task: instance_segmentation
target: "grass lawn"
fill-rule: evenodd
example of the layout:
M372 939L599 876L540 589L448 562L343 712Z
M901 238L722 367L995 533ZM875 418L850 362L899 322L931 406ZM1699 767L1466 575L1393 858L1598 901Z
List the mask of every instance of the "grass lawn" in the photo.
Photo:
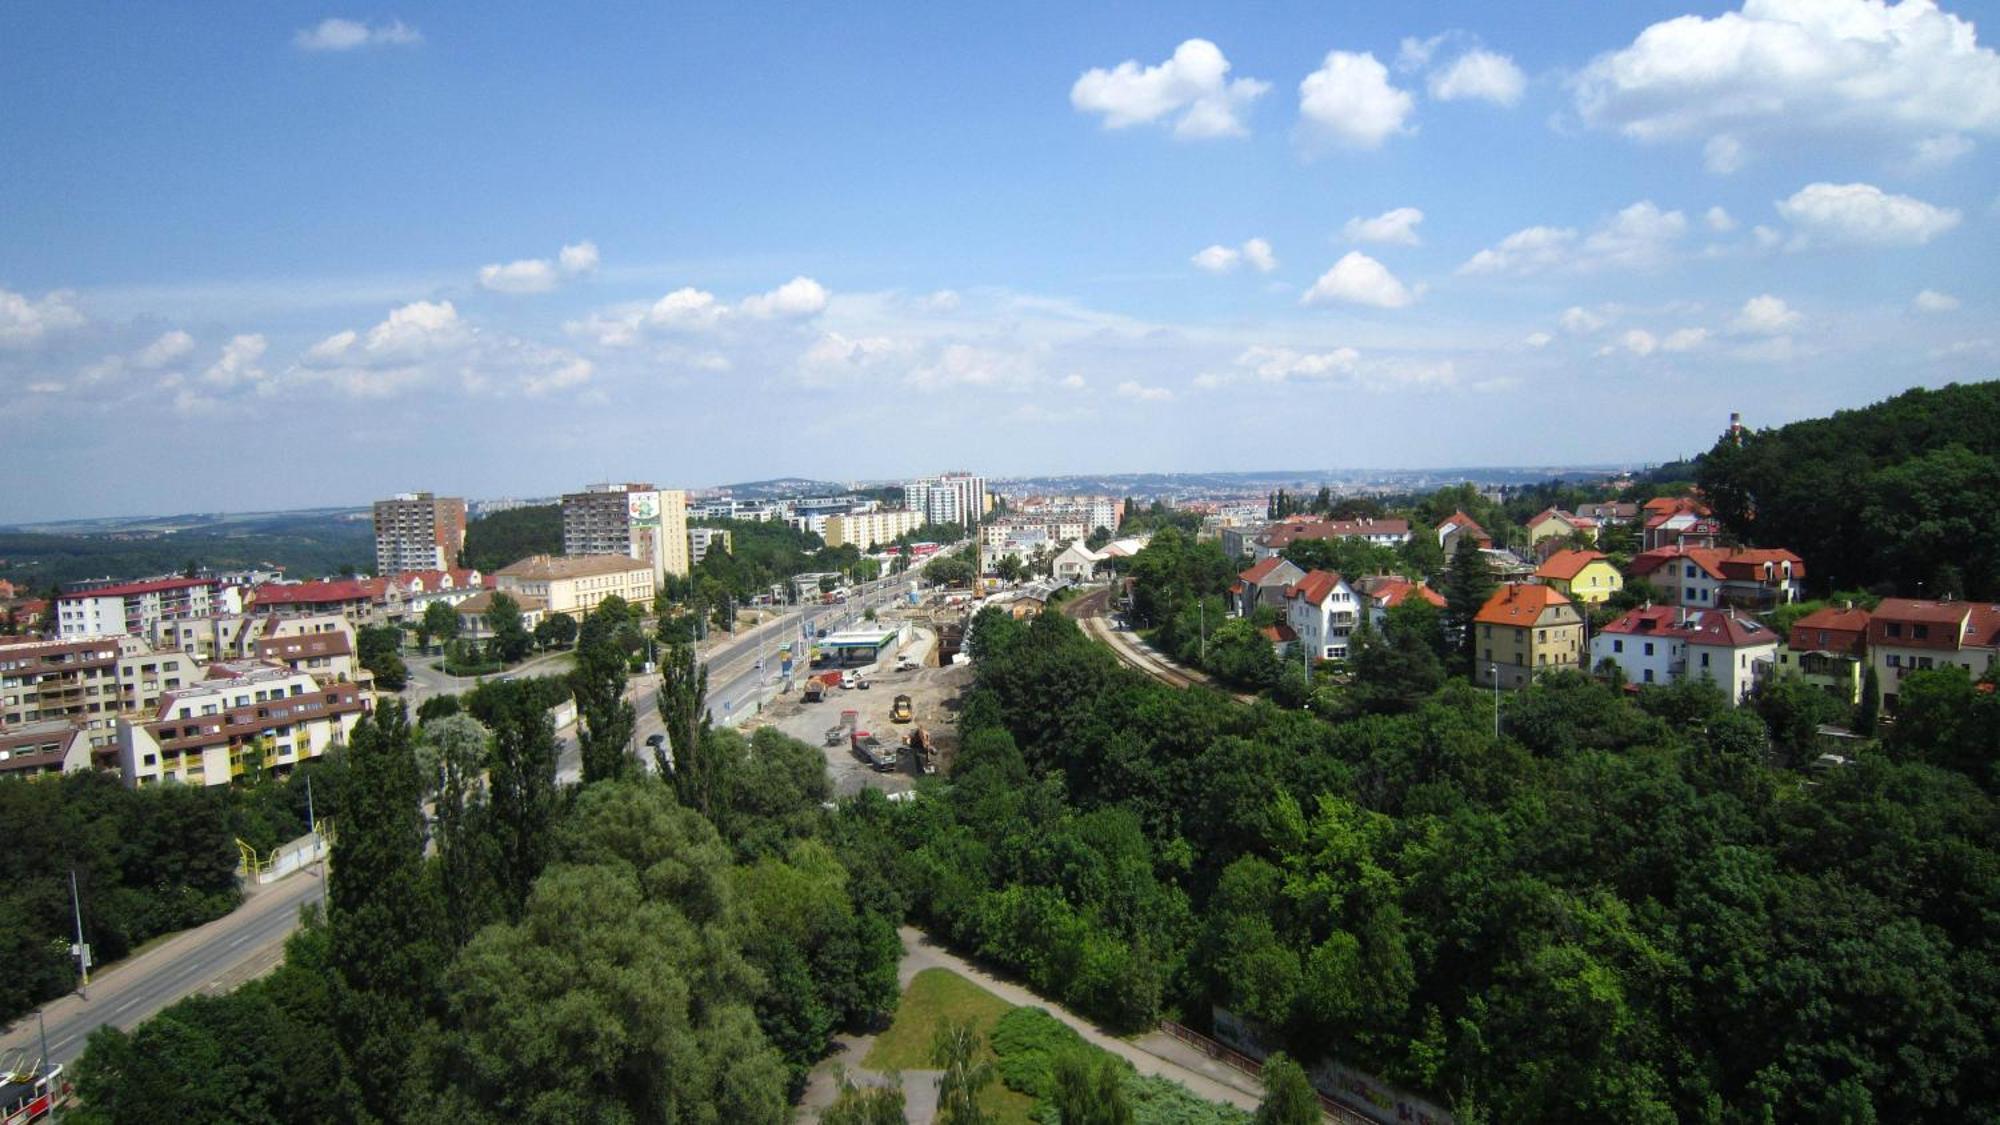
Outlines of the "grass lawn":
M995 1057L987 1040L995 1023L1012 1007L957 973L935 968L919 972L903 995L891 1026L879 1036L861 1065L875 1071L933 1069L929 1054L936 1032L948 1022L969 1021L982 1039L979 1059L991 1062ZM997 1123L1028 1123L1035 1099L1003 1087L997 1078L981 1092L980 1104Z

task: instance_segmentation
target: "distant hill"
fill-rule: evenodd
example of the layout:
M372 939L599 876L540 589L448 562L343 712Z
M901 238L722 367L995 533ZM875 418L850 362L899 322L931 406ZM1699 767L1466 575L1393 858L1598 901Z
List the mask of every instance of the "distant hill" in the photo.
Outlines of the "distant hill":
M1694 477L1729 530L1749 544L1790 548L1806 560L1809 583L1818 589L1872 588L1882 593L2000 599L2000 406L2000 381L1912 390L1868 407L1745 434L1740 447L1726 436L1695 465Z
M777 478L718 486L717 491L727 492L732 498L749 500L797 497L842 495L850 491L848 484L805 478Z
M373 567L373 529L365 509L321 509L296 512L188 515L76 521L0 530L0 578L41 592L55 585L91 578L128 578L183 571L192 566L222 570L278 566L292 577L315 577L340 573L345 566L364 572Z

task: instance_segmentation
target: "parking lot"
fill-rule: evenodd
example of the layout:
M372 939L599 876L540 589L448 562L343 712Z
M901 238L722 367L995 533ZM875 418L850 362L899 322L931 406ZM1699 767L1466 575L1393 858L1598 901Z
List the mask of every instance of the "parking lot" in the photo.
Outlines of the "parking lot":
M764 708L759 721L811 745L823 748L836 796L849 796L868 786L894 794L914 787L911 756L899 753L897 770L879 773L856 756L844 735L832 746L825 745L827 729L840 725L844 711L855 710L858 729L877 735L884 747L893 749L920 726L938 748L939 771L949 769L950 756L957 746L956 713L960 697L973 681L970 666L934 667L934 638L921 629L917 640L903 651L924 660L926 665L907 672L894 672L894 655L865 670L869 689L829 690L821 703L803 703L797 690L779 697ZM911 696L912 721L901 723L891 721L891 709L898 694Z

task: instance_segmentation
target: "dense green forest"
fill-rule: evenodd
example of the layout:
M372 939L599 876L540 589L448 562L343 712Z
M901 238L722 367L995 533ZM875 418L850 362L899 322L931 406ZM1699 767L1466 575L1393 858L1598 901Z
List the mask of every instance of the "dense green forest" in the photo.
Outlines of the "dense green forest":
M961 714L963 746L949 787L911 806L851 807L847 819L879 821L874 859L931 929L1116 1027L1142 1028L1167 1011L1199 1024L1215 1003L1262 1021L1304 1058L1333 1054L1452 1105L1462 1121L1990 1120L2000 1109L2000 930L2000 816L1989 790L1951 766L1976 761L2000 705L1952 688L1915 733L1814 784L1769 764L1772 734L1754 710L1735 710L1703 684L1653 691L1636 704L1578 675L1553 675L1506 699L1496 739L1493 696L1452 681L1403 712L1341 722L1154 684L1126 671L1058 614L1023 625L989 612L973 628L979 684Z
M372 569L374 556L373 525L366 519L348 519L332 513L294 513L201 522L171 530L138 527L119 532L58 534L0 531L0 578L40 592L60 584L92 578L129 578L187 571L192 566L219 570L282 566L290 577L311 578Z
M264 853L307 832L306 776L315 776L318 814L334 814L337 766L314 764L295 773L290 781L262 777L236 787L211 789L165 786L132 791L107 772L86 771L43 782L0 782L0 912L0 1025L76 985L76 963L67 950L75 932L69 878L75 872L85 935L98 964L108 964L154 936L205 922L234 908L240 899L236 876L240 839Z
M2000 594L2000 381L1912 390L1868 407L1746 434L1740 447L1726 437L1699 461L1695 479L1728 529L1747 543L1788 547L1809 561L1808 581L1817 590L1864 588L1905 596L1946 595L1988 600Z
M465 565L489 574L516 561L537 554L561 555L563 548L563 527L560 504L526 506L492 513L467 522L466 543L460 557Z

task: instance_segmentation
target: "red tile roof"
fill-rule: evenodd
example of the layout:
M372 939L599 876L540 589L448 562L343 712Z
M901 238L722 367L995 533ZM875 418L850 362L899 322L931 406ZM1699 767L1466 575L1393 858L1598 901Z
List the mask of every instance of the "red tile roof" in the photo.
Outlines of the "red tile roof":
M322 580L291 584L268 583L254 588L254 603L260 606L322 604L341 603L378 598L387 588L387 579L341 579L337 580Z
M1596 522L1581 517L1562 509L1552 507L1544 510L1526 521L1525 526L1531 528L1551 518L1561 520L1576 530L1591 530L1597 527Z
M1753 647L1776 643L1780 639L1775 632L1751 618L1726 610L1689 611L1668 606L1652 606L1628 611L1598 631L1602 634L1612 634L1678 637L1691 644L1715 647Z
M1864 649L1871 614L1868 610L1855 607L1826 607L1800 618L1793 623L1788 646L1797 651L1831 651L1859 656Z
M1413 593L1441 609L1446 605L1445 600L1441 595L1424 584L1400 578L1390 578L1377 583L1370 592L1370 597L1385 608L1399 606Z
M1593 562L1605 560L1607 556L1598 551L1565 549L1553 553L1534 571L1537 577L1559 581L1571 581L1586 567Z
M1542 585L1512 583L1501 586L1474 617L1477 623L1517 628L1533 627L1543 613L1553 607L1570 605L1569 599L1553 588Z
M1289 599L1302 597L1311 605L1323 605L1328 597L1342 581L1341 576L1336 573L1316 569L1308 573L1301 579L1286 589L1285 596Z
M201 578L165 578L103 587L60 594L58 600L131 596L185 588L221 585L217 580Z
M1297 633L1287 625L1280 623L1260 628L1258 633L1274 643L1289 643L1297 640Z
M1410 523L1403 519L1348 520L1340 521L1321 519L1295 519L1272 525L1257 537L1258 542L1273 548L1281 549L1298 540L1322 540L1381 534L1408 535Z
M1763 582L1763 569L1767 564L1772 568L1771 581L1784 581L1786 564L1790 563L1790 578L1805 578L1805 562L1793 552L1779 548L1704 548L1676 545L1671 547L1661 547L1635 555L1628 569L1635 576L1648 575L1670 562L1683 559L1696 564L1710 577L1719 580Z
M1953 649L1964 647L2000 648L2000 605L1977 603L1892 598L1883 600L1872 613L1870 624L1870 643L1896 646ZM1890 624L1942 626L1934 637L1918 640L1906 630L1902 637L1888 637L1885 627Z
M1264 559L1239 574L1239 578L1246 583L1255 584L1259 583L1287 561L1280 556L1275 555Z

